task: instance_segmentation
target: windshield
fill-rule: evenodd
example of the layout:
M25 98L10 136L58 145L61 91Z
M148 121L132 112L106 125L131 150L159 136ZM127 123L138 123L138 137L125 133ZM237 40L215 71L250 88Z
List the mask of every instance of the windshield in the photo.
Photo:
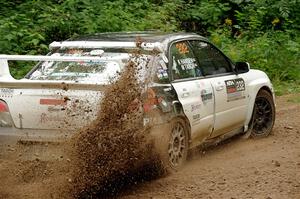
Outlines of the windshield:
M85 56L100 56L102 60L92 61L69 62L49 61L45 61L40 63L36 68L28 77L29 79L34 80L68 80L81 82L83 81L102 82L106 82L116 74L121 71L129 60L132 55L127 52L120 52L122 51L114 52L115 51L105 52L100 49L66 49L62 50L58 50L50 54L50 56L72 56L76 57Z

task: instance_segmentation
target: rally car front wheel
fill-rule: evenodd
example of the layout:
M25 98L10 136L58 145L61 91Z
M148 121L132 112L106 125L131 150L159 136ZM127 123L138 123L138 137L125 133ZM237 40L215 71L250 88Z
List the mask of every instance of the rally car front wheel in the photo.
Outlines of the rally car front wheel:
M255 100L254 108L252 117L251 126L252 129L251 134L252 137L264 137L268 136L271 132L274 124L275 118L275 108L274 101L272 96L268 91L264 90L260 90L257 95L256 99Z

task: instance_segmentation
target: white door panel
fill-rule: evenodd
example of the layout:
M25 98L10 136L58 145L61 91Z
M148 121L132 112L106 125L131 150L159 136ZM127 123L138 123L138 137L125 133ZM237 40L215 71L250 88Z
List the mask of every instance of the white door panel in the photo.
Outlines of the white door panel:
M211 78L211 81L214 88L215 96L215 117L214 130L211 137L215 137L222 134L242 126L246 118L246 109L247 111L246 105L247 105L246 101L247 93L245 81L244 79L236 75L230 75L226 76Z
M244 106L238 106L240 107L235 107L229 110L228 110L221 112L216 113L216 121L214 127L215 130L216 128L216 131L222 129L226 130L225 131L235 127L236 126L241 126L243 123L245 119L245 111L243 111L247 108Z
M214 103L212 89L210 82L206 78L201 80L197 80L177 82L172 84L178 96L178 99L183 106L183 110L189 121L191 126L191 137L193 141L200 142L211 134L213 125L214 115Z
M170 49L171 53L171 57L170 61L171 67L170 66L172 76L175 81L172 84L177 94L179 100L183 107L184 112L189 121L191 128L191 136L192 142L191 147L196 145L206 138L210 136L213 128L214 114L214 101L213 90L209 79L201 79L204 77L201 69L192 49L190 45L187 41L179 41L179 42L172 44Z

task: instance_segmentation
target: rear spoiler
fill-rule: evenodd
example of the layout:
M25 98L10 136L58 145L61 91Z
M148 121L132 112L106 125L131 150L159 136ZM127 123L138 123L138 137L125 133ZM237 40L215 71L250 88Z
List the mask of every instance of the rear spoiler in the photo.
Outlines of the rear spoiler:
M55 88L67 90L68 89L77 89L79 90L88 88L92 90L102 90L104 86L97 84L76 83L67 81L63 82L59 82L52 80L53 81L32 80L28 80L24 79L20 80L15 80L11 75L9 70L8 61L55 61L66 62L97 61L110 60L107 58L103 58L98 56L88 57L80 57L58 56L44 56L22 55L0 55L0 88L10 88L14 89L19 88Z
M8 61L52 61L69 62L73 62L90 61L90 62L94 61L109 60L106 58L102 58L98 56L88 57L79 57L59 56L43 56L37 55L39 56L29 55L0 55L0 80L14 80L14 79L11 75L9 69Z
M154 50L159 52L163 52L163 47L162 43L158 42L142 42L140 43L136 42L132 42L112 41L65 41L61 42L53 41L49 46L50 49L63 48L61 49L68 48L117 48L140 48L147 51L152 51Z
M0 79L13 79L13 78L10 73L8 63L8 61L4 59L0 59Z

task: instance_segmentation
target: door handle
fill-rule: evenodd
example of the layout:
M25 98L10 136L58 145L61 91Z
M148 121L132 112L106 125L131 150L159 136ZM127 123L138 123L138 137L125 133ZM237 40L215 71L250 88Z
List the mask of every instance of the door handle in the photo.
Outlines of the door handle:
M224 85L220 85L216 86L216 91L220 91L224 89Z

